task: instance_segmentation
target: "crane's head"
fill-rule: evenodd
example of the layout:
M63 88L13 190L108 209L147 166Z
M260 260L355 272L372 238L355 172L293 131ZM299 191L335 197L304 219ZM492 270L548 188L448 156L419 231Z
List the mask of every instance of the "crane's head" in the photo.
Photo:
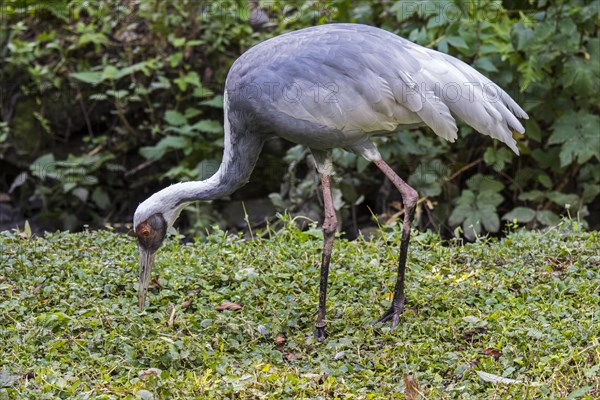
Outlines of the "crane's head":
M172 226L184 205L174 205L163 199L159 192L140 204L136 210L134 216L134 228L135 234L138 240L138 247L140 254L140 270L138 292L138 304L141 310L144 310L147 287L149 283L156 252L165 239L168 228Z

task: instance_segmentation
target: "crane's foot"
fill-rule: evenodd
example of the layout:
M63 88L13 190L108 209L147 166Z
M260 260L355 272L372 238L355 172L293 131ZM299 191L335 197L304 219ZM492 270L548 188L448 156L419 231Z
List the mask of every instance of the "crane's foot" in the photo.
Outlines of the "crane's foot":
M318 323L314 326L316 327L315 331L314 336L319 343L323 343L327 335L325 331L325 326L326 326L325 322L320 324Z
M371 324L374 325L380 323L385 322L391 319L391 330L393 331L399 324L400 316L403 312L405 307L405 301L406 301L404 296L402 296L399 301L394 301L390 307L382 316Z

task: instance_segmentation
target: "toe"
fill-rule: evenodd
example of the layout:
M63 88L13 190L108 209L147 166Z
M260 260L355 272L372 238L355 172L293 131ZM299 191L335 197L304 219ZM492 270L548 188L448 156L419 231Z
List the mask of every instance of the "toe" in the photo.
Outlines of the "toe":
M314 336L319 343L323 343L327 335L326 334L324 327L317 327L315 331Z

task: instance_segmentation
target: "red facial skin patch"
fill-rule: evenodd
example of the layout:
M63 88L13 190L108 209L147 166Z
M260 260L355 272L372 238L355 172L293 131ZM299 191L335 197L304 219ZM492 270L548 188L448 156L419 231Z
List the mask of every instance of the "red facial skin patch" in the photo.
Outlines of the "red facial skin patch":
M136 234L141 237L147 237L151 235L151 228L147 223L143 223L139 225L136 230Z

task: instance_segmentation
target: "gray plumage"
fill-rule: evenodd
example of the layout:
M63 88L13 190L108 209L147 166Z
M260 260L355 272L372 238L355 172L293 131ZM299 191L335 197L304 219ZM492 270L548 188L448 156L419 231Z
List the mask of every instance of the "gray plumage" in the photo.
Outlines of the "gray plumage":
M369 143L371 136L393 132L404 127L427 125L438 135L452 142L457 138L457 127L453 114L480 132L506 143L515 153L519 153L510 129L523 133L524 129L516 117L527 118L527 114L500 88L470 66L448 55L422 47L384 30L368 26L352 24L329 24L288 33L259 44L246 52L232 65L225 87L230 99L229 110L251 116L253 126L259 133L270 133L321 151L341 146L372 159L378 156L372 153L374 147Z
M236 60L228 74L224 96L224 153L219 170L207 180L174 184L156 193L139 205L134 215L134 226L140 250L140 278L138 304L143 309L155 253L183 208L192 201L214 199L226 196L248 182L265 140L277 136L309 147L313 153L322 184L325 216L323 226L324 241L318 311L315 336L321 341L325 338L325 318L328 271L337 222L331 191L331 177L333 173L332 148L346 148L373 162L391 181L401 194L404 207L403 227L397 280L391 308L375 322L392 321L392 328L397 326L406 301L404 294L404 276L412 218L419 195L385 163L372 140L373 135L387 134L403 129L427 125L440 137L453 142L457 137L456 116L482 133L504 142L518 155L518 149L511 130L523 133L524 129L517 118L528 118L526 114L507 93L470 66L448 55L422 47L381 29L357 24L330 24L288 33L256 45Z

